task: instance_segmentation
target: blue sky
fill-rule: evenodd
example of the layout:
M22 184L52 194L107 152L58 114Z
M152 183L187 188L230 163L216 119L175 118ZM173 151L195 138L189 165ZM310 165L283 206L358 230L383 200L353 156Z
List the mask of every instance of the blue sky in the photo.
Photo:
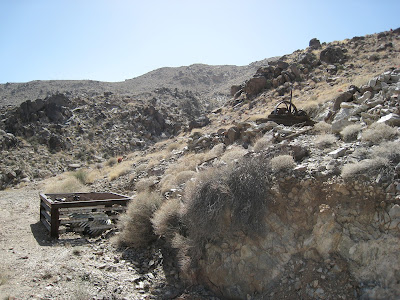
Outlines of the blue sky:
M161 67L173 67L201 63L216 65L228 64L245 65L257 60L290 53L298 49L306 48L310 39L316 37L322 42L329 42L383 31L400 27L400 1L341 1L289 1L247 0L243 1L207 0L200 1L182 0L108 0L0 0L0 83L58 79L87 79L105 81L121 81L138 76Z

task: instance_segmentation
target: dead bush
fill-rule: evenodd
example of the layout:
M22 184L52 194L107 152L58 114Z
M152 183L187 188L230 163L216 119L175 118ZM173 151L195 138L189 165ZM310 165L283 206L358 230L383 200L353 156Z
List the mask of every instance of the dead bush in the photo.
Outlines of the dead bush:
M217 158L221 156L225 150L225 145L222 143L215 145L212 149L205 154L205 160L210 160L214 158Z
M154 213L161 204L162 203L162 199L160 195L156 193L142 192L135 197L128 205L127 211L121 218L119 225L121 231L118 237L118 241L119 245L131 246L136 248L148 246L158 236L154 235L151 219Z
M271 159L270 163L271 169L275 172L277 172L294 168L295 164L294 158L290 155L280 155Z
M353 124L345 127L340 133L344 141L348 142L356 140L358 135L362 128L362 125L358 124Z
M265 149L269 146L273 144L273 136L271 135L264 135L264 136L257 140L254 145L254 150L255 152L259 152Z
M230 163L238 160L244 156L247 152L247 150L240 146L232 146L228 148L227 148L224 154L223 156L222 154L221 160L227 163Z
M117 158L113 158L115 157L111 158L106 162L106 165L112 167L110 166L114 166L118 161Z
M142 179L135 184L135 188L138 193L146 191L150 191L155 185L157 181L157 178L154 176L150 176L152 177L144 178Z
M170 243L174 237L176 233L181 231L181 227L182 225L180 215L181 203L179 199L173 198L164 202L154 214L153 218L151 220L154 230L155 234L165 237Z
M197 173L193 171L183 171L179 173L178 173L175 178L175 181L177 185L180 185L185 183L189 180L195 177Z
M48 181L46 184L44 189L46 193L66 193L83 192L87 192L88 188L84 185L82 184L80 180L73 176L61 176L63 177L56 178Z
M131 171L131 167L129 165L125 164L119 164L116 166L109 172L108 177L109 181L112 181L120 177L121 176L127 175Z
M236 165L232 164L219 170L212 169L204 172L197 178L195 182L187 185L185 191L182 219L187 228L188 237L191 242L191 252L190 256L194 258L194 262L199 257L204 246L207 241L218 240L223 236L230 232L241 231L249 235L261 233L264 225L263 218L266 211L268 200L268 190L269 186L267 172L268 168L268 164L260 158L256 159L243 159Z
M336 143L337 139L333 134L320 134L322 135L318 135L315 139L315 143L318 148L326 148L331 146Z
M320 134L327 133L331 133L332 129L332 126L329 124L323 121L322 121L315 124L313 130L318 133Z
M394 128L390 126L383 123L374 123L367 129L363 131L362 136L362 141L364 141L369 142L373 144L377 144L383 141L385 141L389 140L393 138L397 135L397 130Z
M356 163L352 163L344 165L342 169L342 173L341 174L344 179L350 179L355 178L359 176L363 176L370 177L375 175L381 171L387 169L389 162L387 159L381 158L377 158L373 159L366 159Z
M376 158L383 158L388 160L392 163L396 164L400 162L400 140L396 140L398 141L394 141L384 142L378 146L373 148L372 151L372 156Z

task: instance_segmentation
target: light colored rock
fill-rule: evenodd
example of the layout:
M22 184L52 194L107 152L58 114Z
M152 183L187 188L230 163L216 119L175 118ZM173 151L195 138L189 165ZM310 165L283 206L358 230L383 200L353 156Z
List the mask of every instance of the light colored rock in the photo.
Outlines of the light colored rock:
M343 156L346 152L346 148L342 147L337 149L327 154L329 155L333 157L333 158L337 158Z
M389 114L381 118L376 122L379 123L384 123L391 126L400 126L400 116L396 114L392 113Z

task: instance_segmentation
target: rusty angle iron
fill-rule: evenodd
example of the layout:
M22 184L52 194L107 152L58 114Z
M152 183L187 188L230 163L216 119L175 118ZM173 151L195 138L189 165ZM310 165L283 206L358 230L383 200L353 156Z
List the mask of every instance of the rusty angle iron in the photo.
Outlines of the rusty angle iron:
M268 120L272 121L278 124L281 124L287 126L291 126L296 124L306 126L312 126L316 123L310 119L310 118L304 110L298 110L292 102L292 91L291 89L290 101L284 100L279 102L275 107L274 111L268 116Z

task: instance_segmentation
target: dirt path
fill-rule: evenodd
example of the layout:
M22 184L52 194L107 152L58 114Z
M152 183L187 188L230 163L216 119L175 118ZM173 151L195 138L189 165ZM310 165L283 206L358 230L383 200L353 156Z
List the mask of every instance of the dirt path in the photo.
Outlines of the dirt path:
M131 249L119 250L115 248L108 237L102 237L94 239L88 239L75 235L67 236L61 236L59 240L50 239L48 233L39 221L39 192L40 186L33 184L19 189L12 189L0 192L0 299L164 299L173 298L180 294L182 288L172 262L168 262L159 248L146 249L146 251L139 251Z

